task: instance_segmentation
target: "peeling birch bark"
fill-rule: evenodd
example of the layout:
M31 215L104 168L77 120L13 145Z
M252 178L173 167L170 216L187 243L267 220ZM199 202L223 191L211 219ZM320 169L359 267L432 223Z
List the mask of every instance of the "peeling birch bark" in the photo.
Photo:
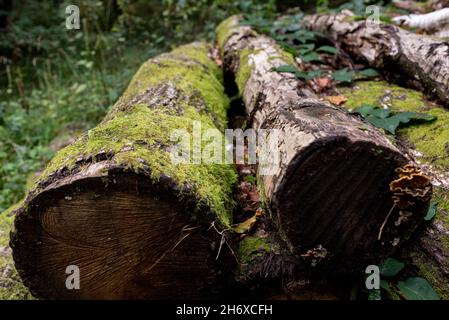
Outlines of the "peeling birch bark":
M277 147L280 152L280 165L272 175L258 175L259 184L263 189L262 193L276 226L286 242L291 252L305 259L328 261L332 268L360 272L362 266L390 253L403 242L403 234L414 229L427 210L429 199L414 199L412 206L406 209L394 208L391 219L385 219L393 206L392 193L388 185L398 177L396 170L407 162L401 153L386 137L373 127L363 122L359 118L321 101L297 79L292 74L270 71L275 67L287 64L295 64L293 58L281 50L273 39L257 33L249 27L239 25L239 17L231 17L217 28L218 41L223 57L225 73L234 75L247 112L249 125L254 129L279 129L282 133ZM394 224L405 211L412 213L399 225ZM429 182L424 182L416 188L430 189ZM384 229L379 241L379 231L383 225Z
M445 106L449 106L449 44L444 41L425 36L415 34L392 25L368 23L364 21L356 22L351 21L351 16L347 11L337 15L320 15L306 16L303 21L304 25L309 29L322 32L329 35L334 41L339 43L343 49L351 54L356 58L362 60L371 66L389 71L390 73L399 77L406 77L413 81L417 87L424 89L426 93L438 99Z

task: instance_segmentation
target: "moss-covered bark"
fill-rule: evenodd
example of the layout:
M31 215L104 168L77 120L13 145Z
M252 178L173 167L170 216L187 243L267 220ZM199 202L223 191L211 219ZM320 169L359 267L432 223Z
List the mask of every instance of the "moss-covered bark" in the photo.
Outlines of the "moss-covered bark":
M125 92L100 124L57 153L30 189L23 203L16 211L15 228L11 234L11 246L18 271L33 293L43 297L114 298L170 297L171 283L175 280L183 297L201 297L200 290L220 274L209 263L216 264L214 254L218 247L214 244L218 235L210 225L214 222L217 230L229 228L232 223L232 191L236 178L234 165L202 162L189 164L175 164L170 156L179 143L171 138L174 130L184 130L192 135L195 122L201 125L201 130L214 129L222 132L226 125L229 100L224 92L222 72L209 57L209 45L202 43L192 43L178 48L148 61L141 66ZM63 265L72 260L77 261L91 278L80 292L65 290ZM95 281L106 281L110 286L118 285L120 289L94 287ZM111 268L111 276L102 280L101 267L106 264ZM192 276L177 280L176 275L183 269ZM202 151L210 143L200 137ZM192 254L181 247L191 243ZM96 253L90 252L99 246L106 248ZM87 225L77 234L72 233L82 225ZM126 256L128 260L126 267L120 265ZM55 251L64 252L58 259ZM142 270L145 264L151 272ZM145 288L154 285L155 289Z
M9 245L9 239L10 227L14 219L12 212L16 206L14 206L0 214L0 300L15 300L32 299L32 296L28 289L24 286L15 268L14 263Z
M344 105L350 109L354 109L363 104L369 104L381 107L389 107L397 112L406 111L427 113L436 117L436 121L423 123L416 125L410 125L398 130L399 143L415 156L432 178L434 186L433 201L437 203L437 215L431 222L425 222L421 231L411 245L407 247L403 254L416 269L419 274L428 280L443 299L449 299L449 165L449 110L426 100L421 92L380 81L358 81L350 87L342 87L338 89L348 100Z
M208 46L202 42L180 47L170 53L161 55L143 64L134 77L128 88L106 117L102 123L82 136L74 143L57 153L37 180L33 189L40 190L58 175L58 170L64 169L65 176L104 157L111 163L133 171L148 170L151 178L157 181L162 174L171 178L176 185L188 184L194 187L196 195L214 211L225 226L229 226L231 222L230 209L231 200L229 196L231 188L236 178L233 167L219 164L183 165L171 164L170 151L175 144L170 138L170 133L177 129L185 129L191 134L194 120L200 122L203 131L216 128L223 130L226 124L226 112L230 101L224 92L221 69L208 57ZM202 147L206 145L204 141Z

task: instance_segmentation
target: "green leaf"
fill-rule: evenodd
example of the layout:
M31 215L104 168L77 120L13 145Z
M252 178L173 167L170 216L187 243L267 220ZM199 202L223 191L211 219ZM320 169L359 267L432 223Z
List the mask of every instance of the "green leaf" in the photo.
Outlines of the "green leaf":
M285 42L280 42L280 46L281 44L282 49L291 54L295 57L299 56L298 55L298 51L296 49Z
M381 279L380 282L380 287L385 290L388 291L392 290L391 289L390 283L387 281Z
M380 274L383 276L388 277L392 277L396 275L404 268L405 264L395 259L391 258L388 258L380 264Z
M380 74L376 69L370 68L369 68L359 71L360 74L366 77L375 77L380 75Z
M402 281L398 281L398 287L407 300L440 300L439 296L434 290L427 280L419 277L412 277Z
M252 175L249 175L244 177L244 181L248 182L254 185L256 185L257 179L256 181L256 177Z
M321 76L322 72L323 74L322 70L311 70L313 71L308 71L306 75L306 79L313 79L313 78Z
M399 120L393 117L388 118L384 119L370 115L365 118L365 119L373 125L378 128L384 129L385 130L394 135L396 132L396 130L399 125Z
M295 73L299 72L298 68L296 66L292 65L280 65L282 66L272 68L271 71L284 72L291 73Z
M405 124L406 123L410 122L412 120L420 120L431 121L435 119L436 118L431 115L421 113L411 112L401 112L394 115L400 122Z
M349 83L353 81L354 77L354 72L350 71L346 68L335 71L332 75L332 78L336 81L342 83Z
M391 113L391 109L387 108L379 108L375 106L367 104L365 104L355 109L354 111L361 114L362 116L366 117L370 115L383 119L389 117Z
M437 203L433 201L430 204L429 209L425 217L424 218L425 221L430 221L436 215L437 211Z
M305 54L313 50L314 50L315 46L315 44L311 43L313 44L302 44L298 46L298 50L300 54Z
M372 111L378 107L368 104L364 104L354 110L354 112L356 112L360 114L364 117L369 116L367 115L371 115Z
M323 46L322 46L316 49L317 52L322 52L332 54L337 54L337 50L336 48L331 46L325 46L327 45Z
M320 56L315 52L310 52L306 54L301 56L301 59L306 62L316 61L320 61Z

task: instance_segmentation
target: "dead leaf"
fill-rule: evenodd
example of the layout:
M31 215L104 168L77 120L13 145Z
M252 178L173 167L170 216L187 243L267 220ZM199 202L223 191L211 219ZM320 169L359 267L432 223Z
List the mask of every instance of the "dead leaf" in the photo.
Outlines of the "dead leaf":
M325 89L331 86L332 82L332 79L329 77L318 77L320 78L315 78L314 80L317 85L320 89Z
M254 215L250 218L239 224L234 225L233 227L233 231L239 234L242 234L247 232L251 230L251 229L257 221L257 218L263 215L263 211L259 209L258 209Z
M338 106L342 105L343 103L347 101L347 98L344 96L341 95L337 96L328 96L324 98L332 104Z

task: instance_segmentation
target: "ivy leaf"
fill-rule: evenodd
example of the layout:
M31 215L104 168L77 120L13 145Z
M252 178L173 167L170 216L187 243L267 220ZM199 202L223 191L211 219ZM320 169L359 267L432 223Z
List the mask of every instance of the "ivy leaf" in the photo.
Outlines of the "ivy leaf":
M430 204L429 209L425 217L424 218L425 221L430 221L436 215L437 209L437 203L433 201Z
M301 56L301 59L306 62L319 61L320 61L320 57L317 53L313 51Z
M283 65L278 67L272 68L271 72L272 71L282 72L294 74L296 78L301 79L307 79L307 73L303 72L304 71L299 71L297 67L293 65Z
M396 117L401 123L405 123L404 124L409 122L412 120L420 120L431 121L435 119L435 117L431 115L427 114L412 112L400 112L393 116Z
M285 42L280 42L280 44L282 48L282 49L291 54L295 57L298 56L298 51L296 49Z
M378 107L366 104L354 110L361 114L366 120L376 127L381 128L394 135L396 133L396 129L402 124L406 124L413 120L418 120L431 121L436 118L431 115L421 113L411 112L401 112L391 115L391 109L378 108Z
M336 81L342 83L349 83L353 81L354 77L354 72L350 71L346 68L335 71L332 75L332 78Z
M294 73L299 72L298 68L296 66L292 65L280 65L282 66L272 68L271 71L284 72L290 73Z
M403 281L399 281L397 286L407 300L440 300L439 296L434 290L427 280L419 277L412 277Z
M302 44L298 46L299 50L298 50L301 55L303 55L310 52L314 50L315 46L315 44Z
M291 65L281 65L283 66L276 67L271 69L271 71L283 72L290 73L294 74L298 79L309 80L319 76L322 74L322 70L314 70L306 72L298 70L297 66Z
M318 33L304 29L299 29L299 30L291 34L292 35L292 39L297 39L299 42L304 43L315 41L316 35Z
M324 45L326 46L322 46L316 49L317 52L322 52L332 54L334 55L337 54L337 49L335 47Z
M355 109L354 111L361 114L364 117L371 115L379 118L384 119L390 116L391 112L391 109L378 108L378 107L372 105L366 104L363 105Z
M369 123L370 123L376 127L379 128L383 129L394 135L396 132L397 127L399 126L400 122L397 118L392 117L386 118L379 118L375 116L371 115L370 115L365 118Z
M306 75L306 79L308 80L318 77L322 75L322 70L311 70L313 71L308 71Z
M388 277L392 277L396 275L404 268L405 264L395 259L391 258L388 258L380 264L380 274L383 276Z
M360 74L364 76L369 78L371 77L375 77L380 75L380 74L376 69L370 68L369 68L359 71Z

